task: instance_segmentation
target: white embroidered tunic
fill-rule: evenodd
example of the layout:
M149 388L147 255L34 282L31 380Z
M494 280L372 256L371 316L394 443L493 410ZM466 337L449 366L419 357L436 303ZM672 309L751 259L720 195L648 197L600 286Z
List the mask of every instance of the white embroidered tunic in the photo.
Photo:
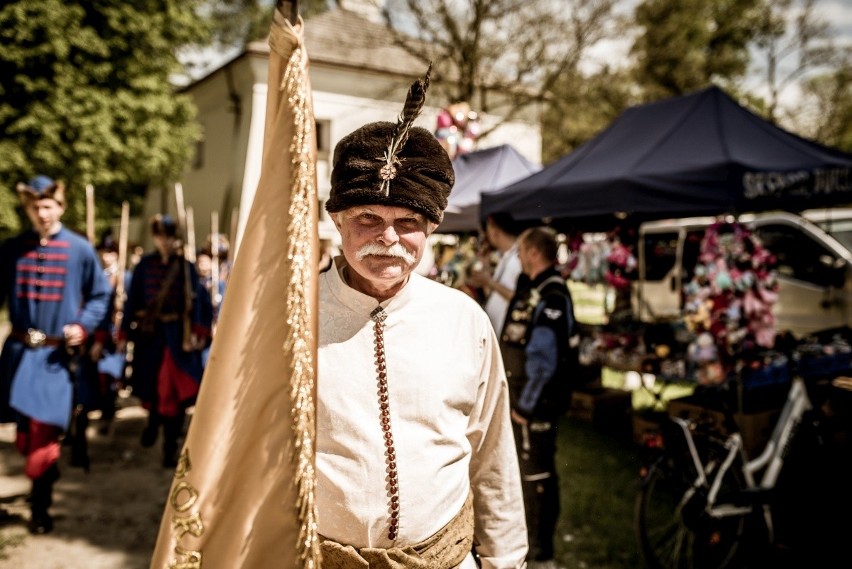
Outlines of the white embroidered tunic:
M356 547L401 547L421 541L434 534L459 512L471 488L473 492L476 528L474 542L485 569L521 568L528 548L517 459L510 422L507 385L497 339L485 312L466 294L415 274L395 297L380 304L387 315L383 328L390 416L398 475L399 527L396 540L389 540L390 494L376 370L374 323L369 314L380 305L376 300L349 287L339 273L347 263L341 255L330 270L319 276L320 315L318 351L317 449L317 496L320 535ZM475 567L471 556L460 567Z

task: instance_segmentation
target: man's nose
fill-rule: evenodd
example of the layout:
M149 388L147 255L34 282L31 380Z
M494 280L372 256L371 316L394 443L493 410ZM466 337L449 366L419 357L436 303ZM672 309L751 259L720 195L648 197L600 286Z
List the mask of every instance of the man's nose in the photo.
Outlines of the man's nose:
M386 244L391 244L396 243L399 239L398 235L394 229L393 225L387 225L382 232L379 237L382 242Z

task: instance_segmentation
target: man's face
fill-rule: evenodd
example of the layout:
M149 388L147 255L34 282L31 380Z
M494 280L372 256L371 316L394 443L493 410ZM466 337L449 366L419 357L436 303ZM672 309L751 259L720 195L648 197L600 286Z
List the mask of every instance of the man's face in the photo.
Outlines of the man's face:
M111 250L106 249L102 249L98 251L98 253L103 267L106 268L110 267L117 263L118 259L118 253Z
M487 241L492 247L496 249L496 228L493 222L489 218L486 222L485 231L485 237Z
M536 251L534 248L530 247L521 239L518 246L518 254L523 273L531 277L533 270L533 261Z
M408 208L376 205L351 207L332 216L341 236L341 250L352 269L361 277L377 288L385 288L400 283L414 270L422 256L427 236L437 227L423 215Z
M196 260L196 266L199 276L206 278L212 274L212 262L211 257L205 254L198 254Z
M155 234L153 237L153 242L156 249L162 256L170 256L174 251L176 239L171 236Z
M51 234L58 228L59 220L66 209L57 202L50 198L27 200L25 204L25 211L34 229L41 235L46 236Z

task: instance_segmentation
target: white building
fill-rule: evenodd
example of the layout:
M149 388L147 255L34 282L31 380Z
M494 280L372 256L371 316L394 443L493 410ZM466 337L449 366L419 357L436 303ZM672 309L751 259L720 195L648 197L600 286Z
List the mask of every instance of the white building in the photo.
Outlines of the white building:
M338 8L312 18L304 25L318 139L318 196L320 201L321 231L334 231L322 206L330 189L330 163L334 146L339 139L366 123L379 120L394 121L399 112L411 82L425 71L425 65L392 42L389 31L366 11L364 2L354 2L349 10ZM201 245L210 231L211 212L218 212L220 232L239 237L242 233L260 175L267 84L268 44L264 41L251 43L245 51L209 74L183 89L194 98L204 138L197 145L196 157L181 179L187 207L192 207L197 245ZM537 115L526 121L505 122L479 143L479 148L510 143L530 160L541 163L541 134ZM152 188L148 193L143 220L158 212L176 212L173 188ZM431 130L435 129L435 119L441 107L450 102L437 100L432 93L417 124ZM480 118L485 128L496 123L498 117L485 115Z

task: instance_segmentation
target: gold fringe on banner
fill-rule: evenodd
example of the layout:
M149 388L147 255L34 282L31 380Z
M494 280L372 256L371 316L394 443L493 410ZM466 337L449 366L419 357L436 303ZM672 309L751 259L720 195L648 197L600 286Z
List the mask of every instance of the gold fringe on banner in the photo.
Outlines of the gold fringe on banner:
M217 330L182 454L172 483L151 565L151 569L267 569L271 567L317 569L320 565L316 503L315 434L318 238L316 183L316 141L307 55L304 50L301 19L294 28L277 11L269 37L270 57L263 159L260 181L223 300Z
M310 285L316 282L318 262L316 248L317 222L310 209L316 202L316 183L315 160L308 159L316 154L314 125L307 70L301 63L303 50L300 46L294 53L287 67L282 84L282 91L286 93L294 114L294 135L291 149L292 163L290 218L287 240L289 246L287 258L291 263L290 280L287 287L287 312L291 315L290 332L284 346L284 350L292 354L293 368L291 395L297 457L296 475L301 526L299 545L305 568L318 567L319 542L317 533L316 478L314 467L316 419L315 415L316 347L316 311L309 310L318 303L309 301Z

